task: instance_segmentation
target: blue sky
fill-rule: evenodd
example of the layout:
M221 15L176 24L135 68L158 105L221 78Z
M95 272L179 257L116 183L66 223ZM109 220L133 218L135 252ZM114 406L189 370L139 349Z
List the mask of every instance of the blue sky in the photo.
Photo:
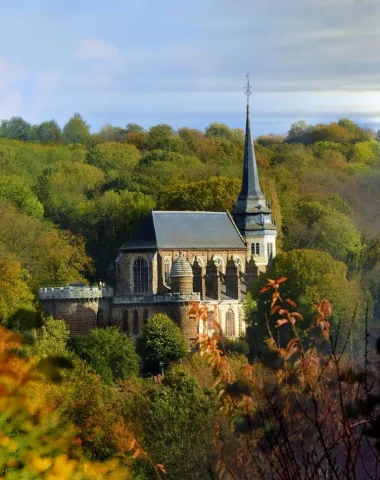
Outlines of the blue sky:
M74 112L79 111L95 131L105 123L122 126L134 121L146 127L159 123L169 123L176 128L187 126L202 129L213 121L225 122L232 127L244 127L244 91L245 73L250 72L252 87L252 127L255 135L286 132L293 121L303 119L310 123L331 121L343 116L349 116L364 125L380 127L380 0L193 0L189 2L174 0L59 0L0 0L0 119L18 115L35 124L54 117L62 126Z

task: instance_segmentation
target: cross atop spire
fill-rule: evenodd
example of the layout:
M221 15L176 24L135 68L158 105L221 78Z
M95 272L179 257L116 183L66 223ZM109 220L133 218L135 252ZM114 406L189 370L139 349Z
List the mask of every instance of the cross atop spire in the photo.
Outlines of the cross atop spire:
M247 110L249 110L249 99L252 93L252 87L251 89L249 74L246 74L247 82L245 87L244 88L245 94L247 98Z

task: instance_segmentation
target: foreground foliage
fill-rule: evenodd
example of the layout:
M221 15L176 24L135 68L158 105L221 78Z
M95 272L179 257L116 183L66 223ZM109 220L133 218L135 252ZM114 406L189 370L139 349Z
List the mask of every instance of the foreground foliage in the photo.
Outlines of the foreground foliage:
M239 441L239 451L232 460L226 453L225 439L216 423L214 431L214 440L219 458L217 466L219 477L225 479L255 478L274 479L335 478L375 478L379 465L378 446L369 437L379 438L376 419L372 417L374 406L378 404L378 381L371 381L371 373L368 368L368 344L366 339L364 367L360 367L345 351L349 340L349 333L343 337L343 348L338 348L338 339L333 340L330 334L331 303L325 298L315 306L315 313L306 327L302 327L303 317L297 310L297 304L279 291L287 279L283 276L277 280L271 280L262 290L263 294L270 294L271 300L265 315L268 335L265 348L259 361L248 367L243 367L238 377L231 367L229 358L218 348L218 334L211 338L203 334L199 336L200 349L214 371L221 408L234 424L233 430ZM290 329L285 341L280 342L275 330ZM206 309L194 306L200 320L205 316ZM271 327L268 320L274 316L275 328Z

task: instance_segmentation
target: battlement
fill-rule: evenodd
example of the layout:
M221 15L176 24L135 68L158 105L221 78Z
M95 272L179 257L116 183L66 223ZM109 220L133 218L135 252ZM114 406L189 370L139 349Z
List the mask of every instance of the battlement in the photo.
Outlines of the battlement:
M135 295L124 295L118 296L114 298L114 304L127 304L134 303L132 304L155 303L187 302L202 300L199 293L186 294L174 293L169 293L167 294L161 294L141 296Z
M72 286L66 287L55 287L39 288L39 299L43 301L44 300L61 299L91 299L108 298L112 298L114 295L113 289L110 287L104 287Z

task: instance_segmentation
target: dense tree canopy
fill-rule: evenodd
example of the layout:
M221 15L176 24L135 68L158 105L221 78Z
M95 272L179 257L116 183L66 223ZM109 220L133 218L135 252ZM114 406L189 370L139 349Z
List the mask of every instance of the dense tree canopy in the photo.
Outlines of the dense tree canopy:
M103 379L108 384L113 384L119 379L124 380L139 373L139 363L138 358L131 340L126 334L122 333L116 327L108 327L103 329L93 329L88 336L77 336L73 338L71 343L74 350L77 355L88 363Z
M241 186L243 131L213 122L204 131L184 127L176 131L169 124L154 125L147 131L135 123L120 126L105 125L96 133L91 133L87 122L76 113L61 130L54 120L33 125L18 117L0 123L0 322L17 331L28 332L28 339L35 341L20 351L20 357L12 360L21 367L25 360L37 377L24 402L25 391L16 393L23 403L19 411L31 421L37 449L41 438L53 438L52 458L38 457L35 463L22 456L24 445L31 445L31 432L20 431L19 417L8 416L1 425L2 466L13 458L16 440L23 446L15 452L21 467L35 478L56 467L55 451L70 452L71 456L59 461L67 470L75 457L101 460L99 478L106 478L107 458L119 459L133 478L156 479L155 468L167 468L167 478L216 478L220 469L239 458L250 458L251 447L264 430L245 414L255 408L256 418L264 418L270 405L261 387L275 384L282 395L293 388L290 380L282 390L279 372L265 370L259 352L285 347L289 338L298 341L290 325L276 328L277 317L270 315L271 292L256 292L266 282L265 274L246 305L250 335L236 343L226 342L227 357L219 352L211 370L208 365L210 352L183 355L187 351L179 328L163 314L153 317L145 324L138 357L130 339L115 328L94 330L90 335L68 340L68 331L64 321L40 318L36 310L36 295L40 287L109 279L107 272L119 249L152 208L230 211ZM278 229L278 255L267 275L271 278L285 276L289 279L280 285L284 302L291 297L304 317L295 330L306 349L316 304L323 298L332 301L331 335L341 322L341 336L346 335L356 306L351 355L361 352L358 339L363 338L363 305L371 294L376 318L380 318L380 136L344 118L327 125L308 125L303 120L292 125L287 136L261 135L254 143L262 190L270 201ZM138 377L140 362L155 374L160 360L165 364L165 380L156 384ZM51 421L57 435L41 437L43 412L55 411ZM77 433L69 447L64 441L68 429ZM249 445L248 457L236 452L236 445ZM247 343L256 364L248 366ZM218 383L218 371L232 376ZM71 366L63 375L56 370L60 365ZM1 331L0 357L7 334ZM228 445L221 463L221 444ZM266 425L276 425L276 419L270 416ZM265 459L265 448L256 458ZM267 319L274 338L269 338ZM128 473L114 478L129 478ZM304 388L296 394L307 395ZM42 370L37 369L42 356Z

